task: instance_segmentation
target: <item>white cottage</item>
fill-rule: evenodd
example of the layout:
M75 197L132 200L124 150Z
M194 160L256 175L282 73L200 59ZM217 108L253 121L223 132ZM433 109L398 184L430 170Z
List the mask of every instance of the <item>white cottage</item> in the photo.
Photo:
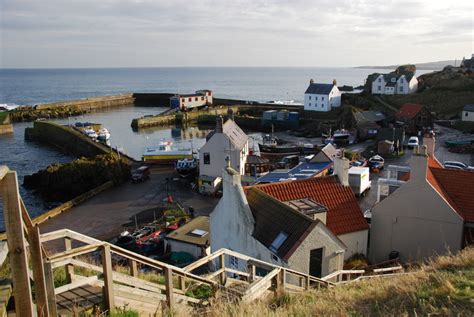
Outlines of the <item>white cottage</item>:
M372 94L383 94L387 95L402 94L407 94L417 92L418 82L416 78L413 73L407 74L398 74L393 72L388 74L377 74L373 77L374 79L371 84L371 90Z
M230 160L230 166L244 176L245 172L245 165L247 156L249 153L248 137L234 121L232 117L223 124L223 119L220 115L216 120L216 128L206 137L206 143L199 151L199 167L200 175L213 178L220 177L223 169L227 166L227 160Z
M474 122L474 104L467 104L469 105L465 105L462 112L462 121L469 121Z
M210 216L211 248L212 252L225 248L277 265L286 267L315 276L324 276L338 270L342 269L346 245L325 226L327 210L325 206L310 199L299 199L285 203L279 201L263 191L255 187L243 189L241 185L241 175L228 166L223 172L223 196ZM230 263L236 268L246 269L235 259L230 259Z
M327 84L315 83L311 78L310 84L305 92L304 99L304 110L311 111L315 111L326 112L330 111L335 107L340 107L341 103L341 94L336 84L337 84L334 79L333 84Z

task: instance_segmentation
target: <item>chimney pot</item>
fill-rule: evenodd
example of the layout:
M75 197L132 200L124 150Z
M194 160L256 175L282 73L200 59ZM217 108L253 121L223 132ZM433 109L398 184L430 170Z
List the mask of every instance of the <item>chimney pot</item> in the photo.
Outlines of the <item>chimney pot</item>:
M336 79L333 79L333 85L336 86L337 86L337 83Z
M314 81L311 77L310 82L311 85L312 83L313 85Z

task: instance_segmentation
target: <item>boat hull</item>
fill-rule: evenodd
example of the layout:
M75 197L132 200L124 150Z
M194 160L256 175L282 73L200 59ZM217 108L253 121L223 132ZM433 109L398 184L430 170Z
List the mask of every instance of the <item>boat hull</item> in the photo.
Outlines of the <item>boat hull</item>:
M185 159L192 159L192 154L182 154L168 155L162 154L164 155L144 155L143 158L143 162L147 164L166 165L171 165L175 164L178 160Z

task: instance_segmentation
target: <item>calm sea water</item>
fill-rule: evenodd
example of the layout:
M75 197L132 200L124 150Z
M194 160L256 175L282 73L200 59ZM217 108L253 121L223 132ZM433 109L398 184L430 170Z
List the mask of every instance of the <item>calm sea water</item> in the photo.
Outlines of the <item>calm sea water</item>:
M362 85L368 74L381 70L346 68L131 68L123 69L0 69L0 104L10 103L22 105L28 105L129 92L165 92L188 93L200 89L212 89L217 97L260 101L281 100L292 100L302 102L304 92L311 77L317 82L331 82L335 78L339 85ZM151 107L137 107L129 106L88 114L81 117L54 120L62 124L74 123L78 121L101 123L111 131L111 144L120 148L135 158L140 159L145 147L156 145L161 139L171 140L179 146L192 146L197 149L202 145L207 131L200 131L196 128L189 128L179 136L172 136L171 129L156 128L141 130L137 132L132 131L130 124L133 118L162 112L165 108ZM75 158L59 152L54 148L24 140L24 130L33 123L19 123L14 125L14 134L0 136L0 165L6 164L12 169L17 171L21 185L24 175L31 174L55 162L64 163ZM45 203L33 192L20 187L21 194L32 217L38 215L51 206ZM3 227L3 217L0 217L0 231Z

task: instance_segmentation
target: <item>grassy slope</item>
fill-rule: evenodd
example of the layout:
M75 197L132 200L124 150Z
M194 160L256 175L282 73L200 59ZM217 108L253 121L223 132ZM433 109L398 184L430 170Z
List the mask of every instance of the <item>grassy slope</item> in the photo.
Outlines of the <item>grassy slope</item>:
M241 304L219 303L209 312L210 316L335 316L395 316L430 315L428 314L471 316L474 309L474 247L456 256L450 257L440 257L430 264L414 270L409 274L384 279L378 278L325 290L313 291L303 294L287 295L275 300L257 302L249 304ZM176 313L180 317L191 313L183 310Z
M5 123L3 122L7 120L8 112L1 112L0 110L0 124L4 124Z

